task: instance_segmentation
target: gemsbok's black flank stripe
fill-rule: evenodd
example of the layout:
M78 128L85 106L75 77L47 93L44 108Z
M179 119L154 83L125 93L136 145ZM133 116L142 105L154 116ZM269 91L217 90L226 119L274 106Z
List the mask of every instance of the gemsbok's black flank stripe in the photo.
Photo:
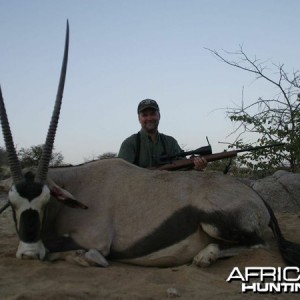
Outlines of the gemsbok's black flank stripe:
M241 245L249 246L264 243L263 239L255 232L242 231L237 222L235 211L227 212L215 212L209 213L192 206L188 206L176 212L171 216L156 229L152 233L138 241L132 246L123 251L118 252L111 248L110 258L117 259L131 259L144 256L178 243L197 231L201 223L209 224L217 228L220 238L226 240L239 243Z

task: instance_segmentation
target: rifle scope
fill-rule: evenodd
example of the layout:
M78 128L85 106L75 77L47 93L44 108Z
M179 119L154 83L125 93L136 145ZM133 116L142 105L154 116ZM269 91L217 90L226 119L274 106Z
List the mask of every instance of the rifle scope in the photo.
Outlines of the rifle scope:
M165 161L171 160L180 157L184 157L190 155L198 155L203 156L212 154L212 149L210 145L206 146L204 146L199 148L195 150L189 151L184 152L184 151L178 153L173 155L163 155L160 157L160 161L164 162Z

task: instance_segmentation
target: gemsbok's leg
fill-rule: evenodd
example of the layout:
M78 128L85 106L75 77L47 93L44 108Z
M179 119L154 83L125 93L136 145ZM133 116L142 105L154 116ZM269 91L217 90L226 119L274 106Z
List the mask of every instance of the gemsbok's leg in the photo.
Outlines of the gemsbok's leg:
M62 252L49 253L47 258L51 261L64 260L71 263L76 264L83 266L89 267L90 266L106 267L109 265L107 261L103 255L97 250L95 249L85 250L81 249L83 250L74 250L70 251Z

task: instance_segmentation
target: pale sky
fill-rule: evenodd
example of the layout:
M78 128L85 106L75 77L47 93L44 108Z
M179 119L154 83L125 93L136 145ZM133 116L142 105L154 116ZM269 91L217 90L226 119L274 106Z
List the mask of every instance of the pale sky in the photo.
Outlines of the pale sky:
M249 104L260 96L273 97L277 91L254 80L252 75L229 66L217 60L207 49L238 51L240 44L248 55L275 64L284 63L287 71L299 70L299 23L300 1L296 0L216 0L212 1L196 0L51 0L0 0L0 82L15 143L18 149L44 143L56 95L64 44L66 20L70 22L70 36L69 63L60 120L55 141L55 150L64 154L65 162L76 164L95 157L105 152L118 152L121 143L126 137L140 130L136 111L139 101L147 97L157 100L161 110L160 132L174 136L185 149L190 150L206 145L206 136L208 136L214 152L222 151L226 146L217 142L233 142L234 136L227 137L234 128L222 109L241 102L244 86L244 101ZM275 69L270 75L276 78ZM2 136L0 146L4 145Z

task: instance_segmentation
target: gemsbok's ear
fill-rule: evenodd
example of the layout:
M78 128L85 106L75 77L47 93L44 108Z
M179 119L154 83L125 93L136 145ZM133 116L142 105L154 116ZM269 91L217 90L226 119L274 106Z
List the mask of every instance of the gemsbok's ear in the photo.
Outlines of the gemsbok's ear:
M10 189L13 183L12 178L6 178L8 179L1 180L0 183L0 192L7 193L8 193L8 192Z
M48 178L47 180L47 184L50 190L52 196L65 205L70 207L75 208L88 209L88 207L82 203L75 199L75 198L71 193L57 185L54 181Z

